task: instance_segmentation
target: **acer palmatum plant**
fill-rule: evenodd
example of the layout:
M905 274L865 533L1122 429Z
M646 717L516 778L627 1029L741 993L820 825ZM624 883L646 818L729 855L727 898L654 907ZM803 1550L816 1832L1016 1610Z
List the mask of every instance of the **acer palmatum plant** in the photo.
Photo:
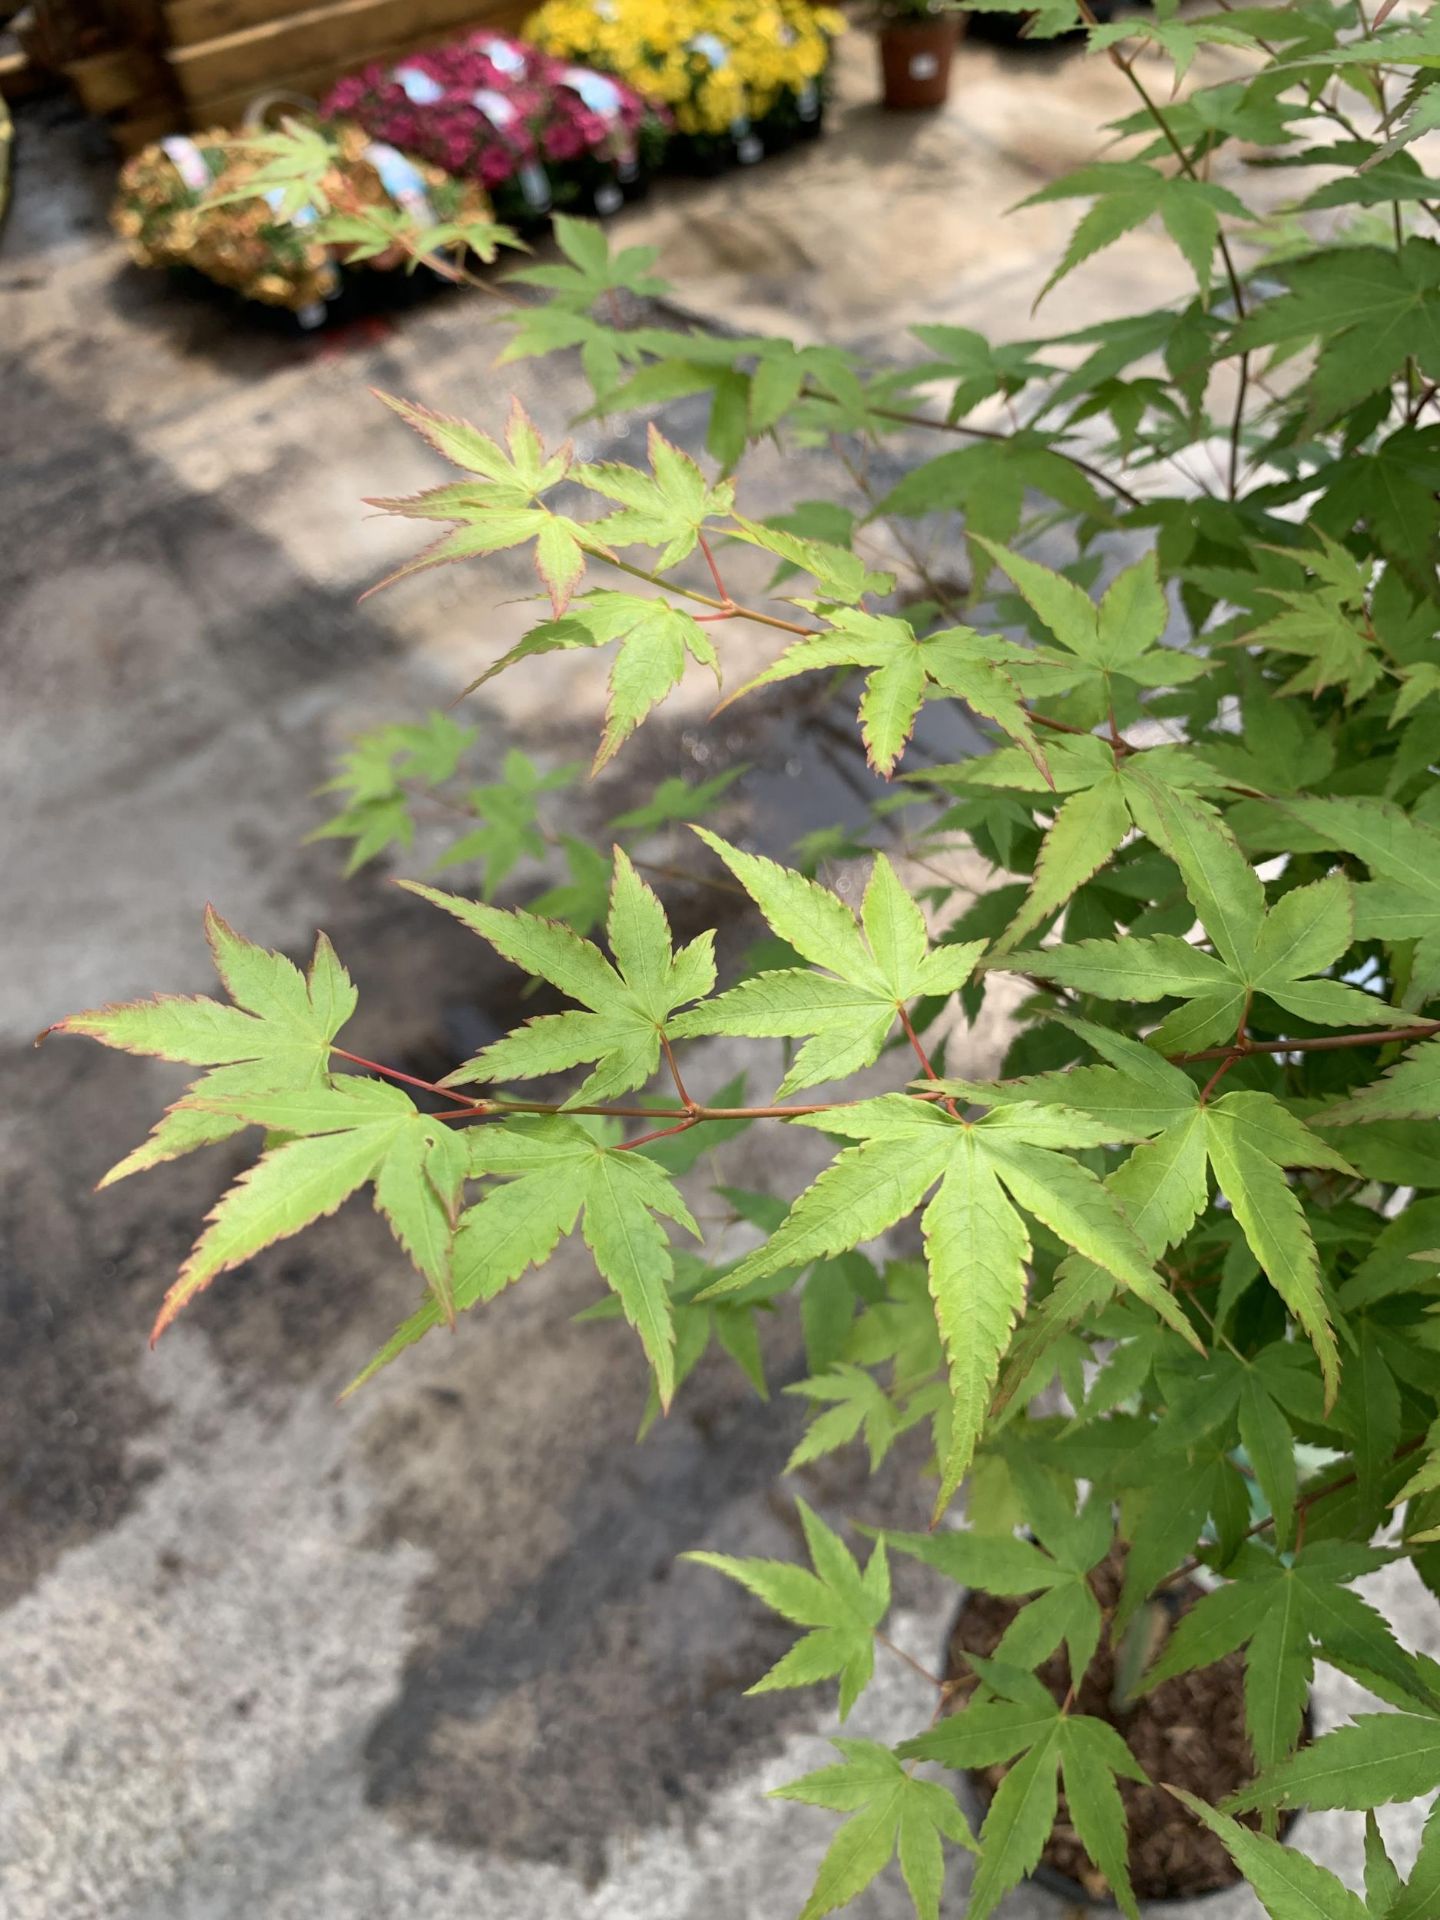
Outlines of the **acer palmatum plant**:
M1440 1815L1406 1886L1388 1860L1372 1810L1440 1787L1440 1665L1403 1645L1352 1583L1401 1557L1434 1584L1440 1524L1440 793L1439 789L1440 196L1422 164L1440 116L1440 25L1431 11L1302 1L1089 25L1136 94L1123 150L1042 191L1086 204L1056 281L1130 229L1158 220L1184 255L1195 291L1163 308L1053 339L997 346L968 328L920 327L921 364L873 369L841 349L610 324L615 294L653 294L652 257L560 220L563 262L519 274L547 298L518 307L509 358L575 349L607 412L708 392L711 476L652 427L647 465L577 463L515 411L505 440L395 401L459 477L389 509L450 528L405 570L530 546L551 609L489 675L521 657L613 648L603 764L697 661L724 674L727 628L757 622L777 644L755 687L809 674L857 678L865 753L913 804L876 815L859 912L812 877L701 830L718 883L747 897L774 937L759 968L718 988L709 934L676 948L659 895L629 854L565 841L569 872L535 914L488 899L522 854L548 847L546 779L522 755L464 801L475 816L452 856L483 871L486 898L416 889L574 1006L526 1022L426 1090L446 1111L420 1111L405 1077L344 1050L355 989L323 937L307 974L210 922L227 1001L164 998L70 1016L60 1028L204 1070L112 1179L252 1128L266 1136L255 1166L220 1200L160 1313L157 1332L217 1275L370 1190L426 1294L365 1373L519 1278L575 1231L643 1344L664 1409L712 1336L757 1372L756 1313L802 1296L814 1417L794 1463L861 1442L877 1464L907 1429L929 1429L939 1531L874 1540L862 1565L832 1527L802 1507L811 1567L699 1555L795 1624L796 1643L758 1688L837 1683L842 1719L869 1683L890 1601L887 1554L916 1552L962 1587L1015 1604L998 1645L934 1687L947 1713L894 1748L843 1737L835 1764L780 1791L843 1815L805 1916L840 1908L896 1855L921 1916L938 1914L946 1843L978 1852L967 1912L982 1920L1046 1849L1063 1786L1070 1829L1123 1910L1135 1914L1126 1792L1146 1778L1124 1730L1133 1703L1180 1676L1239 1659L1253 1779L1223 1805L1183 1792L1275 1920L1419 1920L1440 1910ZM710 1256L677 1179L744 1125L817 1130L835 1155L809 1189L747 1204L764 1237L739 1259ZM467 736L438 720L361 741L336 778L355 865L408 837L413 794L455 780ZM746 515L744 451L767 434L832 443L854 475L847 497L797 502L776 522ZM1276 1837L1278 1808L1370 1810L1363 1897ZM696 1041L786 1042L785 1076L762 1099L692 1097ZM958 700L987 726L993 750L956 766L905 764L920 708ZM966 1077L965 1023L1017 975L1029 987L1002 1077ZM1316 1660L1357 1678L1386 1706L1299 1745ZM866 489L864 447L931 428L946 448L878 497ZM615 827L633 847L721 800L676 780ZM1262 218L1228 160L1236 147L1296 174L1296 205ZM790 597L739 605L725 579L733 542L773 554ZM1001 1770L978 1840L953 1793L954 1771ZM877 525L917 563L906 597L866 553ZM973 899L946 876L957 848L989 859L997 884ZM1166 1634L1152 1603L1201 1571L1208 1583ZM1065 523L1075 558L1059 573L1026 550ZM951 546L932 568L915 521L953 514ZM862 1256L908 1222L920 1259ZM891 1090L857 1098L846 1079L880 1062ZM1085 1L1052 0L1042 25L1085 24ZM570 1074L559 1101L527 1098L526 1081ZM1105 1661L1116 1678L1104 1711L1086 1681Z

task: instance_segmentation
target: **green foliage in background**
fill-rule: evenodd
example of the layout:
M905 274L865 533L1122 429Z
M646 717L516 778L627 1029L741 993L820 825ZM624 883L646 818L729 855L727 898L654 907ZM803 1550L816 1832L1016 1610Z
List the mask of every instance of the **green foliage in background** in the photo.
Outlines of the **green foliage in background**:
M561 263L530 275L504 358L577 353L605 417L705 398L707 466L651 426L643 464L587 463L543 443L518 406L504 436L394 402L455 472L418 498L381 503L440 534L403 572L517 548L531 554L548 607L482 678L539 659L560 704L573 651L608 654L602 768L697 664L736 698L726 631L775 640L751 688L812 674L856 699L864 753L907 804L876 809L854 899L814 877L824 834L788 866L747 849L728 775L691 787L677 777L593 836L560 834L552 809L577 772L510 757L469 778L472 734L447 717L359 741L331 783L352 867L411 844L427 807L454 827L433 865L469 871L468 894L418 889L561 1001L420 1091L337 1047L356 994L323 938L308 976L212 922L225 1000L163 998L71 1016L62 1029L204 1070L114 1178L253 1127L261 1155L217 1205L160 1316L160 1326L218 1274L368 1191L416 1271L420 1302L366 1373L583 1237L613 1312L635 1326L664 1409L714 1338L765 1392L758 1325L798 1296L811 1372L795 1389L812 1421L791 1463L926 1435L939 1529L852 1546L802 1506L810 1566L697 1554L796 1629L792 1647L756 1687L832 1686L844 1719L872 1679L897 1552L1022 1606L994 1661L975 1661L961 1707L893 1747L846 1735L834 1763L779 1791L839 1815L804 1920L843 1906L896 1856L921 1920L939 1914L947 1846L979 1850L967 1912L982 1920L1040 1858L1063 1785L1074 1830L1124 1912L1134 1914L1120 1781L1144 1776L1117 1730L1074 1705L1102 1640L1138 1648L1136 1691L1240 1651L1256 1779L1225 1809L1192 1800L1274 1920L1415 1920L1440 1910L1440 1813L1405 1886L1370 1821L1363 1897L1277 1839L1277 1808L1371 1809L1440 1788L1440 1666L1405 1648L1353 1583L1402 1557L1440 1592L1440 471L1440 193L1426 167L1440 119L1440 14L1336 0L1184 13L1169 1L1088 34L1134 90L1120 145L1035 197L1076 202L1077 224L1051 286L1144 224L1173 240L1192 289L1156 310L1014 346L938 325L878 369L846 351L660 325L652 257L561 218ZM768 522L746 511L746 449L767 437L834 450L853 480ZM822 1135L834 1153L805 1191L753 1195L725 1185L724 1142L749 1126ZM773 936L719 987L709 934L677 944L660 896L698 872ZM924 707L959 700L986 728L992 750L954 766L923 763L910 744ZM1389 1706L1300 1744L1315 1663L1337 1667ZM996 984L1020 1001L1014 1042L994 1079L962 1078L967 1033ZM976 1837L951 1790L956 1770L1008 1767ZM1210 1589L1170 1635L1146 1636L1160 1593L1200 1569ZM751 1048L748 1082L704 1101L713 1035ZM770 591L740 605L727 585L743 550L774 563ZM702 1237L694 1212L708 1181L749 1234ZM550 888L518 909L494 897L542 868ZM1062 1648L1073 1685L1062 1700L1034 1676ZM1103 1605L1091 1576L1122 1549L1123 1587ZM950 863L980 856L995 884L974 896ZM897 484L867 486L874 446ZM1086 12L1053 0L1047 31ZM903 592L885 555L912 557Z

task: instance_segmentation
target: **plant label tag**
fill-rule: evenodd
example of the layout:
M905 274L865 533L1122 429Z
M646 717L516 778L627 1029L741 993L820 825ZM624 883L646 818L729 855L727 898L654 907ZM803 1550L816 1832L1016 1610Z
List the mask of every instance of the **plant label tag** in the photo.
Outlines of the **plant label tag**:
M639 175L639 166L638 159L632 152L620 158L616 164L616 173L620 182L628 184L636 180Z
M300 227L312 224L317 217L315 210L311 205L298 206L289 216L283 216L291 226ZM286 191L281 187L276 187L264 192L263 198L266 205L278 215L282 214Z
M492 89L478 89L471 96L472 104L493 126L502 131L508 130L516 120L518 111L514 104L504 94Z
M471 45L479 52L501 73L512 76L523 73L526 65L524 54L514 43L499 36L481 33L474 36Z
M298 324L301 328L308 331L316 328L324 322L326 315L326 309L323 302L311 302L296 310L295 316Z
M593 198L594 209L598 215L605 217L617 212L624 203L624 197L618 185L613 182L602 182L596 189Z
M433 219L421 172L411 161L392 146L382 142L373 142L366 146L361 157L372 166L386 195L400 206L414 210L428 221Z
M707 31L695 35L688 44L689 49L702 54L709 62L713 69L718 69L729 63L729 48L715 33Z
M414 105L431 105L443 98L445 89L434 77L415 67L404 66L394 69L394 77L407 97Z
M912 55L907 66L910 78L922 81L934 78L939 70L939 60L935 54L926 52Z
M542 166L532 162L520 168L517 177L522 194L528 206L537 211L545 211L551 205L551 194L548 178Z
M563 83L579 96L586 108L608 122L620 118L623 102L620 87L608 77L581 67L570 67L563 70Z
M204 193L210 184L211 174L203 155L193 141L183 136L171 136L161 141L162 149L175 168L185 186L195 193Z
M818 89L813 82L807 82L796 97L796 107L799 118L803 121L812 121L819 117L820 101Z

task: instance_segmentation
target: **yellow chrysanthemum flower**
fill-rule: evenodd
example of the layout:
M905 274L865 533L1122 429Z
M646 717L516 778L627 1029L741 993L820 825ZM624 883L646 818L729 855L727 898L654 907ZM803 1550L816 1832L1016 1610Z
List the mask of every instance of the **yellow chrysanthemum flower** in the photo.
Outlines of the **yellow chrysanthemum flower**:
M843 18L834 9L813 7L803 0L635 0L547 0L526 24L526 35L547 51L612 72L643 93L670 106L680 133L721 135L742 119L761 119L786 95L799 96L818 82L828 65L830 40L845 28Z

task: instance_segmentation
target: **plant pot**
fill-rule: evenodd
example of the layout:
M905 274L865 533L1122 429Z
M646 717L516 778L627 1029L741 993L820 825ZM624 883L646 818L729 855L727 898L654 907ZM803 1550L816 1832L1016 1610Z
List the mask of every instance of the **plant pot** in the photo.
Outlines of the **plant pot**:
M908 111L938 107L947 99L952 58L963 24L959 16L947 15L933 19L892 21L882 25L878 31L884 107L893 111Z
M1102 1641L1076 1703L1077 1710L1111 1722L1135 1748L1156 1786L1119 1782L1130 1825L1130 1870L1140 1904L1146 1911L1229 1892L1242 1880L1222 1845L1157 1784L1162 1781L1183 1786L1215 1802L1250 1781L1254 1772L1243 1719L1243 1656L1236 1652L1208 1667L1167 1682L1126 1711L1113 1711L1108 1700L1114 1677L1109 1651ZM1074 1905L1113 1913L1119 1909L1066 1823L1063 1794L1058 1820L1031 1880ZM946 1640L942 1669L952 1681L968 1672L965 1653L990 1654L1024 1603L972 1591L964 1596ZM983 1818L1004 1769L985 1769L960 1775L975 1814ZM1090 1577L1102 1605L1112 1605L1119 1593L1122 1574L1117 1563L1105 1562ZM1069 1691L1068 1665L1060 1652L1036 1670L1058 1702ZM1190 1582L1162 1596L1173 1622L1201 1598L1200 1585ZM1299 1816L1292 1811L1281 1815L1279 1834L1283 1839ZM1311 1717L1307 1706L1302 1742L1310 1737Z

